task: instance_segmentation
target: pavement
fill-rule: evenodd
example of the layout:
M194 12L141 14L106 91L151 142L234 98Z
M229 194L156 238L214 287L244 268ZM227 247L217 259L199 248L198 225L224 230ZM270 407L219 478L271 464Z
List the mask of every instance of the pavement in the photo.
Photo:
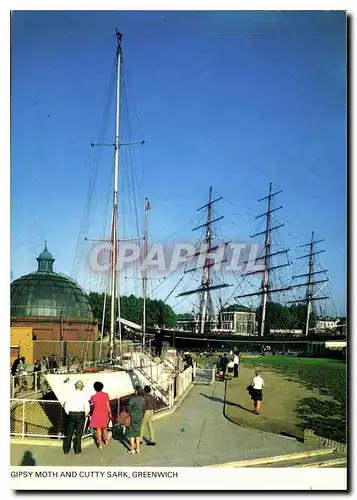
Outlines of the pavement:
M227 420L223 414L224 390L224 383L216 382L213 387L204 385L195 385L186 398L174 413L155 422L156 446L142 446L139 454L129 455L124 443L114 435L109 446L103 446L103 450L98 450L93 442L84 445L81 454L75 456L72 449L69 455L64 455L60 446L36 445L30 443L11 444L11 454L10 458L12 466L26 465L49 466L104 466L108 467L123 466L193 467L198 466L206 466L229 462L302 452L317 448L293 439L239 426Z

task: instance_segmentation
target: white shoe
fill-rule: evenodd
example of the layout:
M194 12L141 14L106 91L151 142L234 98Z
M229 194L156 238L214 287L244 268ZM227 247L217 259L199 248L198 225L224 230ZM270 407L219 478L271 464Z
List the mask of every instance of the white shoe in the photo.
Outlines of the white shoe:
M140 452L140 450L139 449L134 450L137 451L135 452L139 454Z
M128 450L128 454L133 454L131 455L135 454L135 450L131 451L132 450Z

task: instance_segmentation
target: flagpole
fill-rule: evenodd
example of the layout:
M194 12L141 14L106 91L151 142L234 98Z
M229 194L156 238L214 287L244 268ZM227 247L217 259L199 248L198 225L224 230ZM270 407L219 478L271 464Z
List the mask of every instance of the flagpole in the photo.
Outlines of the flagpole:
M144 258L143 265L144 263L143 274L143 323L142 327L143 339L143 348L145 348L146 334L146 306L147 284L147 264L146 260L148 252L148 210L150 209L150 205L148 200L146 197L145 202L145 215L144 238Z

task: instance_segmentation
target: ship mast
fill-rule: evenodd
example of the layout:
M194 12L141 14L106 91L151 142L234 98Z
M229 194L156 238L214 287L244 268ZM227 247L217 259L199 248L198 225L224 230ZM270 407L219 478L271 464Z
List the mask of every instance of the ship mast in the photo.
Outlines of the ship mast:
M113 202L112 222L111 233L112 254L111 265L111 317L110 326L109 349L109 355L111 360L113 358L114 348L115 328L116 322L115 309L118 275L117 265L118 247L118 190L119 168L119 157L120 141L119 143L120 110L121 62L122 58L121 41L122 35L116 30L117 43L116 64L116 102L115 125L114 156L114 179ZM119 347L121 353L121 322L119 316L118 328L119 326ZM118 307L119 305L119 297L118 299Z
M121 315L119 281L119 272L117 264L118 260L118 245L119 241L137 241L137 239L128 239L118 240L118 195L119 173L119 155L121 146L130 146L136 144L144 144L144 140L138 141L120 142L120 118L121 88L121 77L122 53L121 43L122 35L116 30L117 45L116 54L116 96L115 119L115 130L114 143L109 144L107 143L91 143L91 147L100 146L107 146L114 147L114 174L113 201L110 240L101 240L85 238L88 241L108 241L111 245L111 261L109 271L111 303L110 325L109 338L109 358L113 359L116 324L118 320L119 348L121 354L122 348ZM118 315L115 314L116 297L118 306ZM105 299L103 317L105 313Z
M145 206L144 239L144 256L143 281L143 311L142 332L142 336L143 348L145 348L146 334L146 307L147 285L147 266L148 244L148 212L150 208L149 202L147 197L145 201Z
M200 333L204 333L206 313L208 318L212 318L213 314L213 310L211 296L209 286L211 282L210 275L210 266L206 265L203 269L201 286L206 290L201 293L200 302L200 314L201 320ZM207 208L207 221L205 239L205 244L207 248L207 253L211 252L212 242L211 224L212 204L212 187L210 187L209 194L209 200Z
M283 205L276 208L271 208L271 201L273 197L282 192L282 190L272 193L272 184L270 181L269 188L269 192L267 196L258 200L258 202L267 200L267 211L255 217L257 218L266 217L266 230L255 234L252 237L260 236L264 234L265 238L263 256L253 260L256 261L263 260L263 269L246 273L241 276L246 276L263 273L260 292L246 294L235 297L236 299L261 295L261 313L260 336L264 336L265 332L266 318L267 308L270 297L270 294L288 290L290 290L290 287L284 287L273 289L270 286L271 279L270 278L271 271L291 265L290 263L274 266L271 265L271 258L277 255L287 253L289 249L279 251L271 253L271 233L275 230L284 226L284 223L272 227L271 222L271 214L283 208ZM246 264L252 261L246 261L245 264Z
M329 298L328 296L320 297L315 296L320 290L315 293L314 286L318 284L326 283L330 280L328 278L314 281L313 277L317 274L326 273L326 269L319 271L315 271L315 255L322 253L326 250L315 251L315 245L325 240L319 240L314 240L314 232L312 232L311 239L309 243L300 246L300 248L309 246L309 254L301 256L296 259L309 258L309 270L307 274L293 276L293 279L307 277L307 282L299 284L292 285L291 288L302 287L306 286L306 297L303 299L292 301L288 303L305 302L307 307L306 314L305 335L308 336L309 332L310 314L311 316L312 306L313 302L317 300L324 300Z
M226 261L212 262L209 253L219 248L220 245L212 246L212 224L224 218L224 215L212 220L212 205L222 199L222 197L216 199L212 201L212 187L209 188L209 199L208 203L198 208L197 212L207 208L207 222L194 228L193 231L206 227L204 243L204 248L206 255L204 264L202 268L202 278L200 288L179 294L178 297L184 296L196 293L200 295L200 303L199 307L200 311L199 315L200 321L200 334L205 333L206 323L210 323L214 317L213 302L212 304L211 290L223 288L231 286L232 285L225 284L213 285L211 277L211 267ZM200 268L195 268L184 271L187 273L195 271ZM201 250L200 250L193 255L196 256L201 254ZM225 246L230 242L226 242L221 246Z

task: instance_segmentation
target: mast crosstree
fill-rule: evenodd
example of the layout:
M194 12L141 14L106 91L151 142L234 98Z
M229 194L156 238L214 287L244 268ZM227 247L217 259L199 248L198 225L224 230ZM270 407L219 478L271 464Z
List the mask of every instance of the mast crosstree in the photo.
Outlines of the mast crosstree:
M252 238L258 236L265 235L265 240L264 244L263 255L252 261L245 261L244 264L248 264L250 262L263 261L262 269L255 270L241 275L244 277L261 273L263 274L261 284L260 291L241 295L235 297L236 299L257 296L261 296L261 311L260 336L265 335L265 330L267 307L270 298L270 294L290 290L289 286L277 288L271 288L271 271L281 268L289 266L290 263L272 266L271 261L272 257L281 254L287 254L290 249L286 249L275 252L271 252L272 241L271 234L274 231L286 225L283 223L272 227L272 219L271 214L283 208L283 206L272 208L271 204L273 197L283 192L282 190L272 193L272 184L270 181L268 196L259 199L258 202L265 201L267 200L267 211L255 217L257 219L264 217L266 218L266 229L251 236Z

